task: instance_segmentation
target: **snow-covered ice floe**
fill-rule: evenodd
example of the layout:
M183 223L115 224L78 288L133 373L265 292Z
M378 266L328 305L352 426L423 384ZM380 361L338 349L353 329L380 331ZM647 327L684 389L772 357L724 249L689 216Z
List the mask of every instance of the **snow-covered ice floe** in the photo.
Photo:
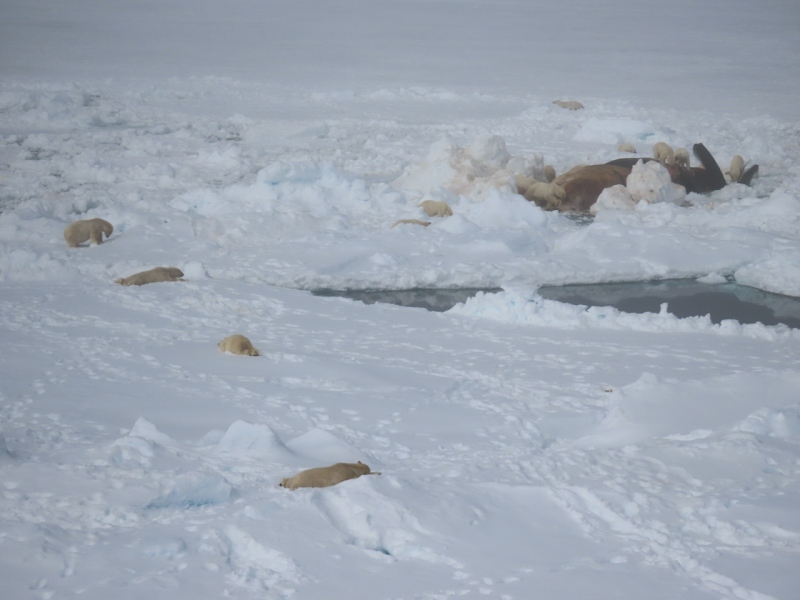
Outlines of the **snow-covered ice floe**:
M734 320L724 320L718 324L713 323L709 316L679 318L668 312L668 303L662 303L659 313L636 314L623 312L609 306L577 306L545 299L529 291L514 289L492 294L482 292L449 310L448 314L481 317L509 323L565 329L606 329L651 332L690 332L766 338L788 337L800 339L800 331L783 325L765 326L760 323L742 324Z
M586 6L521 2L358 2L213 3L161 2L147 6L39 0L7 3L0 24L0 579L3 599L132 599L501 598L795 599L800 588L800 442L798 438L800 341L796 329L674 317L664 310L642 315L562 304L539 297L539 286L684 278L735 282L784 295L800 296L800 186L797 63L797 27L786 2L767 0L763 7L690 3ZM738 155L761 168L751 187L733 183L713 193L679 195L656 165L636 169L643 197L628 199L629 183L594 216L578 219L541 209L518 193L517 182L623 157L646 158L661 140L676 148L703 143L722 166ZM314 296L308 289L503 288L442 313ZM383 473L322 488L283 489L278 482L304 469L358 460ZM115 228L101 244L69 248L62 234L69 223L97 217ZM114 280L161 265L180 269L184 280L125 287ZM219 352L217 342L234 332L248 336L261 355L245 358ZM453 215L429 216L420 203L446 202ZM562 110L555 98L580 100L584 110Z

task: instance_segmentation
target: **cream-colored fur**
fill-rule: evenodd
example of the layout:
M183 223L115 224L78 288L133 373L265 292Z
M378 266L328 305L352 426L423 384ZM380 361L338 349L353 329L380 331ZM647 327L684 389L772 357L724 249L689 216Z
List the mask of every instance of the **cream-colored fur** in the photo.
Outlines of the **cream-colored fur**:
M253 346L251 342L246 336L239 334L234 334L225 338L217 344L221 352L229 352L236 355L256 356L260 355L259 351Z
M64 231L64 237L69 247L77 247L88 240L92 244L101 244L103 239L103 233L108 238L113 232L113 226L109 222L99 218L85 220L79 220L69 224Z
M737 154L732 158L729 170L726 174L729 175L731 182L737 182L741 175L744 170L745 163L743 157Z
M629 143L621 143L618 147L618 151L620 152L633 153L637 153L636 147Z
M452 216L453 212L449 205L443 201L426 200L418 205L420 206L428 217L437 217Z
M161 282L182 281L183 272L179 269L174 267L157 267L150 270L138 273L128 277L116 279L116 283L126 286L134 285L139 286L151 283Z
M674 159L675 157L673 149L666 142L657 142L653 147L653 157L664 165L670 165L674 164Z
M524 195L527 200L535 202L539 206L550 209L556 209L566 197L566 193L563 187L554 183L535 182L528 187Z
M392 224L391 229L401 224L411 224L418 225L426 227L430 225L431 222L419 220L420 219L401 219Z
M675 165L676 165L688 168L690 165L690 156L688 150L682 147L675 150L674 155L674 161Z
M517 193L524 196L531 185L533 185L537 180L531 177L524 175L519 174L515 176L515 182L517 189Z
M537 184L542 184L536 187L536 194L545 197L552 192L553 187L547 188L556 177L555 170L551 165L547 165L544 170L544 175L548 178L547 182L543 182L531 177L523 175L516 175L515 180L518 195L519 194L527 197L529 191ZM558 190L554 193L558 195Z
M576 111L574 110L579 110L584 108L583 104L577 101L567 101L557 100L552 103L566 109Z
M368 466L360 461L356 463L337 463L328 467L314 468L303 471L291 477L285 478L280 482L280 486L293 490L303 487L311 487L315 488L332 486L347 480L354 479L366 474L376 475L380 475L380 472L372 472Z

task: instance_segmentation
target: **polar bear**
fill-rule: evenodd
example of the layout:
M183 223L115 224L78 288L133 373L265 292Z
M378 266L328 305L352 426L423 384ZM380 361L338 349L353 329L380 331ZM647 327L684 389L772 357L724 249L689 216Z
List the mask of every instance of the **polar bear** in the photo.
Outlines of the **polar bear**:
M583 104L577 101L570 101L556 100L552 103L562 108L575 111L585 108Z
M516 174L515 177L515 182L517 190L517 193L524 196L529 188L537 181L535 178L520 174Z
M545 165L543 171L545 179L547 183L552 183L556 177L556 173L555 169L552 165L548 164L549 165Z
M418 206L422 208L426 215L430 217L437 217L452 216L453 212L451 208L447 203L443 201L426 200L421 203Z
M690 156L688 150L682 147L675 150L674 155L674 163L675 165L688 168L690 165Z
M394 228L398 225L405 224L411 224L418 225L426 227L432 224L428 221L424 221L417 219L401 219L396 221L392 224L390 228Z
M541 184L547 187L554 178L555 180L555 171L552 166L548 165L552 170L545 173L545 177L552 177L546 182L542 181L538 179L524 175L515 175L515 182L518 194L525 196L530 189L537 184ZM546 188L540 186L539 190L541 194Z
M69 247L78 247L83 243L88 241L92 244L102 244L103 234L108 238L113 232L113 227L111 223L99 218L94 218L87 220L79 220L69 224L64 231L64 238Z
M726 174L730 177L730 182L738 182L744 170L745 165L744 160L742 156L737 154L732 158L729 169Z
M182 281L183 273L180 269L173 267L157 267L150 270L141 272L125 278L119 278L114 282L126 286L134 285L139 286L151 283L161 282Z
M655 159L665 166L674 164L675 154L673 149L665 142L657 142L653 147L653 155Z
M548 210L553 210L558 208L566 196L565 188L557 184L541 182L536 181L529 186L523 195L528 200L533 202L539 206Z
M620 152L633 153L637 153L637 151L634 145L629 143L621 143L618 147L618 151Z
M311 487L315 488L332 486L347 480L354 479L364 475L380 475L380 472L372 472L369 466L359 461L356 463L337 463L328 467L314 468L303 471L291 477L282 479L279 485L292 490L303 487Z
M239 334L234 334L225 338L218 343L219 350L223 352L229 352L236 355L255 356L259 356L260 354L258 350L253 346L251 342L246 336Z

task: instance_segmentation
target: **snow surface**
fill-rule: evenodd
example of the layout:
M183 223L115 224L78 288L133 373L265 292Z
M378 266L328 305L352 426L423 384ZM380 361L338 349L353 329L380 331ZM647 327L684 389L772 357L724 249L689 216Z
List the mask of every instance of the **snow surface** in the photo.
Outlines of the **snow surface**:
M784 295L800 296L800 8L794 0L645 3L628 1L544 3L519 0L297 0L287 3L6 0L0 20L0 573L3 598L364 598L685 598L794 599L800 584L800 330L669 314L634 315L543 300L538 285L672 278L725 279ZM683 148L702 141L725 169L736 153L761 167L752 188L736 184L707 196L655 189L658 173L641 171L655 202L614 198L591 220L542 211L515 193L514 176L618 159L617 144L631 143L646 157L657 140ZM308 289L503 287L499 294L481 294L445 313L312 296ZM278 481L305 468L358 459L383 472L325 489L282 490ZM114 235L100 246L67 249L61 233L69 221L98 217L114 223ZM178 266L187 281L123 288L112 281L155 266ZM231 333L245 333L263 353L257 358L221 354L215 344ZM446 200L454 216L428 219L417 205L424 199ZM585 110L562 110L554 99L580 100ZM424 219L432 225L391 225L399 219Z

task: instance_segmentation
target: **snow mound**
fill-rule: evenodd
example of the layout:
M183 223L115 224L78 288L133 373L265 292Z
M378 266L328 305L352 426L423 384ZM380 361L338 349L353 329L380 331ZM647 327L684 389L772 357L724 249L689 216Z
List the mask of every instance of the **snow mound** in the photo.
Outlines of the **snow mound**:
M229 526L217 536L222 546L226 561L231 570L231 580L236 584L260 595L266 590L278 593L283 598L291 596L294 591L293 585L302 582L302 574L293 560L282 553L265 545L248 533L235 526Z
M545 229L547 224L546 216L543 210L531 202L526 201L522 196L493 189L488 192L484 201L464 206L461 211L465 217L483 229L494 229L505 230L523 228Z
M800 444L800 405L780 410L765 408L760 409L749 416L736 426L735 430L747 432L762 436L772 437L796 444Z
M738 283L779 294L800 297L800 246L789 249L782 249L768 254L763 259L757 259L753 262L735 271L734 276Z
M147 504L145 508L150 509L177 508L188 508L219 504L230 500L233 487L225 478L216 474L197 472L179 475L174 481L168 483L162 493Z
M235 232L240 236L250 227L254 218L263 221L265 213L273 218L295 220L298 214L307 214L316 219L326 219L334 222L345 221L354 214L362 213L373 206L374 198L364 180L335 168L332 164L309 161L283 162L271 164L260 170L252 184L236 184L217 191L206 188L191 191L178 196L169 203L171 207L180 211L204 217L231 219L241 230ZM258 215L244 220L246 214ZM382 199L379 191L376 199Z
M636 204L627 187L621 184L617 184L608 188L605 188L598 197L597 201L590 208L591 214L595 215L604 210L632 210L636 208Z
M677 203L685 200L686 192L684 187L673 183L667 169L657 161L651 161L645 162L640 160L633 167L626 181L626 186L633 200L637 202L643 200L649 203L672 202Z
M329 490L313 492L313 501L321 513L343 536L346 543L362 550L372 557L387 560L419 560L459 569L463 566L458 561L438 553L428 546L420 544L417 540L420 535L429 535L416 516L401 503L374 489L371 478L363 477L349 485L333 488Z
M127 437L138 438L159 444L164 445L174 444L174 440L169 436L160 431L156 425L144 418L138 418Z
M633 167L627 178L625 187L619 184L603 190L595 204L590 207L590 212L595 215L604 210L628 210L635 209L641 200L649 204L662 203L671 203L678 204L684 201L686 196L686 191L683 186L673 183L667 169L657 161L651 161L645 162L640 160Z
M152 459L156 456L159 448L164 446L171 447L175 445L175 441L170 437L162 432L149 420L140 417L127 435L114 441L110 447L110 458L116 464L122 464L131 461L149 467Z
M225 455L237 455L249 457L271 457L284 455L289 453L288 449L278 436L269 426L261 424L255 424L240 420L233 423L227 430L220 440L212 450L212 454Z
M339 462L355 462L360 460L369 464L369 457L333 434L327 431L315 427L306 433L287 442L286 447L293 452L299 455L328 464Z
M506 149L504 140L498 136L491 136L480 138L467 147L459 147L450 136L445 135L431 146L426 160L407 166L402 175L393 182L394 186L401 189L408 189L427 194L435 194L444 189L456 194L482 200L493 190L497 189L509 193L517 193L515 175L523 175L544 181L544 168L543 157L539 153L526 157L512 157Z

